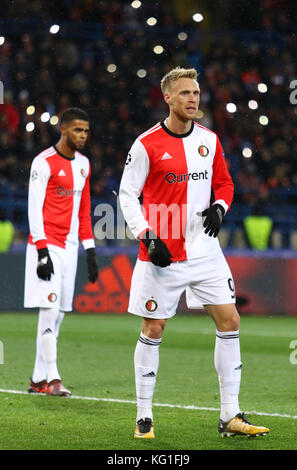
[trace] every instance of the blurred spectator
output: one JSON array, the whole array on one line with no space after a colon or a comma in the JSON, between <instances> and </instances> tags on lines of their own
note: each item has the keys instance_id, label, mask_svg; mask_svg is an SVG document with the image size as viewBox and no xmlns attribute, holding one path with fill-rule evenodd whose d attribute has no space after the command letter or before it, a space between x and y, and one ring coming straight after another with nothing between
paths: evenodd
<instances>
[{"instance_id":1,"label":"blurred spectator","mask_svg":"<svg viewBox=\"0 0 297 470\"><path fill-rule=\"evenodd\" d=\"M20 112L18 107L14 104L13 99L13 95L11 91L7 90L4 94L4 103L1 107L0 128L2 130L6 130L13 141L18 137L20 120Z\"/></svg>"},{"instance_id":2,"label":"blurred spectator","mask_svg":"<svg viewBox=\"0 0 297 470\"><path fill-rule=\"evenodd\" d=\"M252 213L244 218L243 225L247 241L250 248L257 250L265 250L269 247L270 243L270 239L272 231L273 225L273 221L270 216L265 215L265 207L261 203L257 203L257 205L252 209Z\"/></svg>"},{"instance_id":3,"label":"blurred spectator","mask_svg":"<svg viewBox=\"0 0 297 470\"><path fill-rule=\"evenodd\" d=\"M5 212L4 210L0 210L0 251L1 253L9 251L11 245L13 241L14 233L14 227L12 223L8 220L6 219Z\"/></svg>"}]
</instances>

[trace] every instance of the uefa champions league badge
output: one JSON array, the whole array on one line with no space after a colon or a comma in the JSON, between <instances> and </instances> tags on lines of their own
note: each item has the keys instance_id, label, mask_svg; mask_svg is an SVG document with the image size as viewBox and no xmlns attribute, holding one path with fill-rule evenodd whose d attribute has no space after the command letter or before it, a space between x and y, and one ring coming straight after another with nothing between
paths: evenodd
<instances>
[{"instance_id":1,"label":"uefa champions league badge","mask_svg":"<svg viewBox=\"0 0 297 470\"><path fill-rule=\"evenodd\" d=\"M132 158L131 154L129 152L126 160L125 165L127 165L131 162Z\"/></svg>"},{"instance_id":2,"label":"uefa champions league badge","mask_svg":"<svg viewBox=\"0 0 297 470\"><path fill-rule=\"evenodd\" d=\"M152 298L148 300L145 304L146 310L151 313L155 312L158 307L158 305L156 301Z\"/></svg>"},{"instance_id":3,"label":"uefa champions league badge","mask_svg":"<svg viewBox=\"0 0 297 470\"><path fill-rule=\"evenodd\" d=\"M31 174L31 178L33 182L34 181L36 180L38 175L37 176L37 171L35 170L33 170Z\"/></svg>"},{"instance_id":4,"label":"uefa champions league badge","mask_svg":"<svg viewBox=\"0 0 297 470\"><path fill-rule=\"evenodd\" d=\"M209 152L208 146L207 148L206 146L202 144L198 148L198 152L200 156L204 157L208 156Z\"/></svg>"}]
</instances>

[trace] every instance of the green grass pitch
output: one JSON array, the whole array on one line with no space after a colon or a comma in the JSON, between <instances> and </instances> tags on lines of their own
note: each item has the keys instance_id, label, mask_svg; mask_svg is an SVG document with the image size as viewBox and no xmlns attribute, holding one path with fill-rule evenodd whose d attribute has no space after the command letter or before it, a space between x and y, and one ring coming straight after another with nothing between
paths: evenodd
<instances>
[{"instance_id":1,"label":"green grass pitch","mask_svg":"<svg viewBox=\"0 0 297 470\"><path fill-rule=\"evenodd\" d=\"M296 384L297 366L289 362L294 352L290 347L291 342L297 338L296 319L285 317L241 317L240 337L243 367L240 397L241 410L246 412L253 423L269 427L271 431L269 435L252 439L241 436L229 439L222 439L217 432L219 401L219 392L216 373L213 362L215 330L212 320L205 315L197 316L186 316L178 315L168 321L160 350L160 366L154 398L154 417L156 438L152 440L133 439L136 411L133 363L134 348L139 335L141 319L130 315L89 315L67 314L61 327L58 351L58 364L65 386L70 388L74 397L66 398L11 393L15 391L26 392L33 367L35 349L37 314L27 313L2 313L0 317L0 337L4 351L4 363L0 365L0 450L246 450L296 450L297 398ZM194 404L194 410L185 407Z\"/></svg>"}]
</instances>

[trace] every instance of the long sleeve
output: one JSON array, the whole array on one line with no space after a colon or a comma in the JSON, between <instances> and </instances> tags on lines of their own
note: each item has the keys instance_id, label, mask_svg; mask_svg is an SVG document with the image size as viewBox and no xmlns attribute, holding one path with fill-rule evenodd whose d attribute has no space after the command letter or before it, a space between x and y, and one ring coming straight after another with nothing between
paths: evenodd
<instances>
[{"instance_id":1,"label":"long sleeve","mask_svg":"<svg viewBox=\"0 0 297 470\"><path fill-rule=\"evenodd\" d=\"M91 221L91 210L90 187L90 167L89 169L89 173L86 179L85 185L83 189L81 199L79 213L79 237L85 249L96 247L95 246Z\"/></svg>"},{"instance_id":2,"label":"long sleeve","mask_svg":"<svg viewBox=\"0 0 297 470\"><path fill-rule=\"evenodd\" d=\"M38 157L37 157L32 161L30 176L28 198L28 215L30 232L32 237L32 241L36 244L37 249L42 248L46 246L46 237L44 229L43 208L47 187L50 176L50 168L46 160Z\"/></svg>"},{"instance_id":3,"label":"long sleeve","mask_svg":"<svg viewBox=\"0 0 297 470\"><path fill-rule=\"evenodd\" d=\"M215 202L221 204L224 208L226 213L229 209L233 199L234 191L234 185L230 175L227 168L226 162L224 157L224 153L220 142L217 137L217 142L215 155L213 163L213 167L212 186L214 192Z\"/></svg>"},{"instance_id":4,"label":"long sleeve","mask_svg":"<svg viewBox=\"0 0 297 470\"><path fill-rule=\"evenodd\" d=\"M150 166L149 158L143 144L137 139L132 146L127 158L120 185L119 196L121 208L125 219L131 231L135 238L138 238L141 233L149 228L149 225L142 212L141 205L139 199L140 196L148 175Z\"/></svg>"}]
</instances>

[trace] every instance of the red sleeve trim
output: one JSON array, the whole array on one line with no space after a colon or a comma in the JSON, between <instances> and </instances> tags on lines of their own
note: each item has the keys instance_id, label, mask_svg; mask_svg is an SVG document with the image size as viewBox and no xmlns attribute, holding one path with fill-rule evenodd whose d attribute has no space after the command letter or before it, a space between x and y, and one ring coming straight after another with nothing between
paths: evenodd
<instances>
[{"instance_id":1,"label":"red sleeve trim","mask_svg":"<svg viewBox=\"0 0 297 470\"><path fill-rule=\"evenodd\" d=\"M35 243L37 250L44 248L48 247L47 246L47 240L45 239L41 239L43 240L39 240Z\"/></svg>"}]
</instances>

